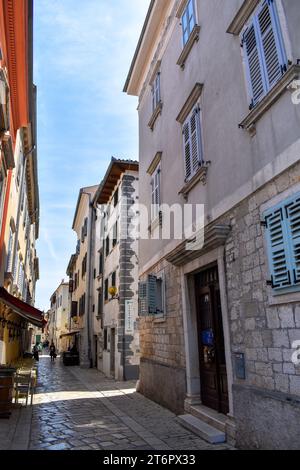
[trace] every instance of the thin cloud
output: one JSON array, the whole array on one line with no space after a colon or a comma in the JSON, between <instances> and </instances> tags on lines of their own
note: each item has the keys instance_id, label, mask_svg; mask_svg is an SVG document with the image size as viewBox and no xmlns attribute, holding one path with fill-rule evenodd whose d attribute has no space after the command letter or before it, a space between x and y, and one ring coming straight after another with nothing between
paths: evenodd
<instances>
[{"instance_id":1,"label":"thin cloud","mask_svg":"<svg viewBox=\"0 0 300 470\"><path fill-rule=\"evenodd\" d=\"M75 251L76 235L71 229L79 188L100 182L112 156L137 159L138 150L138 133L136 109L137 99L125 95L122 90L150 0L86 0L83 5L77 0L38 0L35 4L35 79L38 89L38 131L39 177L41 208L40 233L37 248L40 264L41 279L37 285L37 304L47 310L50 297L57 286L66 275L66 267L71 255Z\"/></svg>"}]
</instances>

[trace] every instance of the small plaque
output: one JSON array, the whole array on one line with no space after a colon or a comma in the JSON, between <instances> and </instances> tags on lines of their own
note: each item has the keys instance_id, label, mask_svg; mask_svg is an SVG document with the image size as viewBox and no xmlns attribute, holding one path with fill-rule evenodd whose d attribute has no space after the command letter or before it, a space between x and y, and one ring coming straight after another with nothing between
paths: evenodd
<instances>
[{"instance_id":1,"label":"small plaque","mask_svg":"<svg viewBox=\"0 0 300 470\"><path fill-rule=\"evenodd\" d=\"M245 355L242 353L236 353L235 356L235 370L236 378L241 380L245 380L246 379L245 362Z\"/></svg>"},{"instance_id":2,"label":"small plaque","mask_svg":"<svg viewBox=\"0 0 300 470\"><path fill-rule=\"evenodd\" d=\"M135 313L135 305L133 300L125 300L125 334L128 335L133 335L134 333L134 321L136 316Z\"/></svg>"}]
</instances>

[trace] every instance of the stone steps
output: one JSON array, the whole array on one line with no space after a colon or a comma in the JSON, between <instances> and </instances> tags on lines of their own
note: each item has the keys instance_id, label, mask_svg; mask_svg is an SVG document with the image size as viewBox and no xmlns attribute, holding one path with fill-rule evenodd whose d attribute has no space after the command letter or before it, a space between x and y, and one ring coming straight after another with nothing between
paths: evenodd
<instances>
[{"instance_id":1,"label":"stone steps","mask_svg":"<svg viewBox=\"0 0 300 470\"><path fill-rule=\"evenodd\" d=\"M225 433L219 430L196 417L190 414L186 414L184 415L178 416L177 420L182 426L191 431L203 439L211 444L220 444L226 442L226 437Z\"/></svg>"},{"instance_id":2,"label":"stone steps","mask_svg":"<svg viewBox=\"0 0 300 470\"><path fill-rule=\"evenodd\" d=\"M221 414L214 410L207 407L203 405L194 405L189 407L189 413L199 419L222 432L226 433L226 422L227 418L226 415Z\"/></svg>"}]
</instances>

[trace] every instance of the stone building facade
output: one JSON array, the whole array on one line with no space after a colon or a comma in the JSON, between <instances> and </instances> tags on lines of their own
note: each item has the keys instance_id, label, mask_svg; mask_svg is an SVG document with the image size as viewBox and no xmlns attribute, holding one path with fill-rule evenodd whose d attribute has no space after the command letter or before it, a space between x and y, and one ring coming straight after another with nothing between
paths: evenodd
<instances>
[{"instance_id":1,"label":"stone building facade","mask_svg":"<svg viewBox=\"0 0 300 470\"><path fill-rule=\"evenodd\" d=\"M36 87L33 82L33 0L22 0L16 3L11 0L0 4L0 171L0 287L3 288L0 301L0 363L9 363L16 360L25 351L31 350L32 329L29 325L42 326L41 312L37 313L41 320L30 322L28 312L34 312L33 307L35 300L36 283L39 278L39 262L36 250L36 241L39 236L39 194L37 166ZM17 298L19 310L10 303L14 300L10 296Z\"/></svg>"},{"instance_id":2,"label":"stone building facade","mask_svg":"<svg viewBox=\"0 0 300 470\"><path fill-rule=\"evenodd\" d=\"M134 207L138 202L138 162L113 158L94 198L94 206L98 212L95 231L96 236L94 261L95 265L95 273L99 273L94 282L98 295L94 302L101 328L98 347L98 369L106 375L121 380L137 379L139 374L139 339L137 323L138 309L137 301L138 277L137 239L130 235L129 230L136 215Z\"/></svg>"},{"instance_id":3,"label":"stone building facade","mask_svg":"<svg viewBox=\"0 0 300 470\"><path fill-rule=\"evenodd\" d=\"M69 283L63 280L52 295L50 301L49 324L50 333L49 337L49 341L52 342L53 341L55 346L58 353L61 353L67 350L69 346L68 341L69 337L65 335L67 335L69 331Z\"/></svg>"},{"instance_id":4,"label":"stone building facade","mask_svg":"<svg viewBox=\"0 0 300 470\"><path fill-rule=\"evenodd\" d=\"M300 290L299 227L300 209L299 201L300 109L294 95L300 75L298 60L300 39L297 23L300 17L299 2L284 0L239 0L222 5L221 15L216 13L220 7L218 0L184 0L159 2L154 0L151 4L125 86L125 92L139 97L140 169L140 202L149 208L149 238L140 240L139 253L140 288L139 301L141 352L140 391L179 414L186 412L224 432L240 448L299 448L299 422L300 370L296 360L296 342L300 340L299 321ZM187 204L204 206L204 242L191 251L185 244L193 238L160 237L170 215L163 210L163 204L185 208Z\"/></svg>"}]
</instances>

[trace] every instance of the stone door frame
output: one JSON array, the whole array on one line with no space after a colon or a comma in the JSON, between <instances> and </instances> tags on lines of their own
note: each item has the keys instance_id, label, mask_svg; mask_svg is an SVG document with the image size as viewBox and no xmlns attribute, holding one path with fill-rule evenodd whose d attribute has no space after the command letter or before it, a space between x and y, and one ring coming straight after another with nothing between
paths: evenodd
<instances>
[{"instance_id":1,"label":"stone door frame","mask_svg":"<svg viewBox=\"0 0 300 470\"><path fill-rule=\"evenodd\" d=\"M200 270L213 263L217 263L219 274L219 284L220 288L224 335L226 361L229 401L229 412L228 416L233 417L233 393L232 389L233 381L233 372L231 354L229 321L224 258L224 245L210 252L205 254L181 267L182 306L185 344L186 368L187 391L185 403L188 406L201 404L200 385L201 378L198 349L196 301L195 294L194 275Z\"/></svg>"}]
</instances>

